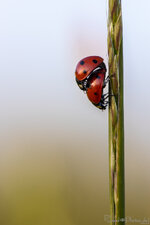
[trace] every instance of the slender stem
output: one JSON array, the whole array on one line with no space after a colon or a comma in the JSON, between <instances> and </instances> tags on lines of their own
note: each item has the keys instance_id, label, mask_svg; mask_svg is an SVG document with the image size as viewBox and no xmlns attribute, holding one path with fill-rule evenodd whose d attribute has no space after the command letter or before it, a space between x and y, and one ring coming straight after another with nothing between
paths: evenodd
<instances>
[{"instance_id":1,"label":"slender stem","mask_svg":"<svg viewBox=\"0 0 150 225\"><path fill-rule=\"evenodd\" d=\"M123 91L123 51L122 28L122 19L121 0L109 0L109 5L108 28L108 45L109 67L110 82L109 85L109 93L114 97L110 97L109 112L109 173L110 181L109 179L110 187L110 203L111 207L110 208L111 214L110 225L121 225L125 224L125 200L124 177L124 114Z\"/></svg>"}]
</instances>

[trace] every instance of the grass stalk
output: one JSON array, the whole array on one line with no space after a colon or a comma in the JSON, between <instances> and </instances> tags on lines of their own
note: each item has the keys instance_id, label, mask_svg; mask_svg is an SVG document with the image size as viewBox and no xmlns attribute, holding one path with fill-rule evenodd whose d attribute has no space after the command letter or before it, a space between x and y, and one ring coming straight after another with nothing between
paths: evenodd
<instances>
[{"instance_id":1,"label":"grass stalk","mask_svg":"<svg viewBox=\"0 0 150 225\"><path fill-rule=\"evenodd\" d=\"M110 79L109 88L109 92L112 97L110 97L109 112L109 173L110 195L110 225L125 225L125 205L124 170L124 114L123 91L123 54L122 21L122 17L121 0L109 0L109 6L108 4L109 9L108 18L108 43L109 71Z\"/></svg>"}]
</instances>

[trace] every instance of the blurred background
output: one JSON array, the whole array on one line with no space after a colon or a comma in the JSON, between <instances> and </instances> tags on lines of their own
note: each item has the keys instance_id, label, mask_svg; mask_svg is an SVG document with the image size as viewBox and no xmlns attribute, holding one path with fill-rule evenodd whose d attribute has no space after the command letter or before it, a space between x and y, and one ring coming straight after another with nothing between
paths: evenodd
<instances>
[{"instance_id":1,"label":"blurred background","mask_svg":"<svg viewBox=\"0 0 150 225\"><path fill-rule=\"evenodd\" d=\"M81 58L91 55L99 55L104 58L106 65L108 60L107 53L107 1L101 0L70 0L57 1L39 0L6 0L1 2L0 15L0 101L1 108L0 113L0 224L5 225L91 225L107 224L103 217L109 214L109 197L108 156L108 111L102 112L91 104L84 93L80 91L75 82L74 77L75 66ZM149 61L150 39L149 19L150 21L150 2L137 0L127 1L123 0L124 52L125 134L126 215L137 219L150 218L150 178L149 174L150 168L150 125L150 85Z\"/></svg>"}]
</instances>

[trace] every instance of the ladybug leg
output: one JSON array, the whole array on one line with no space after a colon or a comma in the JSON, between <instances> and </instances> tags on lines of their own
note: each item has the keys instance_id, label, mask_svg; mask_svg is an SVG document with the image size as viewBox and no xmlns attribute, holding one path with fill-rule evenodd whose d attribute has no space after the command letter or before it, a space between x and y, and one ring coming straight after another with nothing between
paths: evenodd
<instances>
[{"instance_id":1,"label":"ladybug leg","mask_svg":"<svg viewBox=\"0 0 150 225\"><path fill-rule=\"evenodd\" d=\"M105 104L102 104L102 109L105 110L108 104L107 103L103 103Z\"/></svg>"},{"instance_id":2,"label":"ladybug leg","mask_svg":"<svg viewBox=\"0 0 150 225\"><path fill-rule=\"evenodd\" d=\"M115 96L113 95L109 95L111 94L107 93L103 95L102 94L102 99L105 100L110 97Z\"/></svg>"},{"instance_id":3,"label":"ladybug leg","mask_svg":"<svg viewBox=\"0 0 150 225\"><path fill-rule=\"evenodd\" d=\"M104 101L104 105L108 106L107 105L111 102L108 101Z\"/></svg>"},{"instance_id":4,"label":"ladybug leg","mask_svg":"<svg viewBox=\"0 0 150 225\"><path fill-rule=\"evenodd\" d=\"M110 81L110 76L109 75L105 78L105 82L106 82Z\"/></svg>"},{"instance_id":5,"label":"ladybug leg","mask_svg":"<svg viewBox=\"0 0 150 225\"><path fill-rule=\"evenodd\" d=\"M104 94L101 96L104 97L108 95L108 93Z\"/></svg>"},{"instance_id":6,"label":"ladybug leg","mask_svg":"<svg viewBox=\"0 0 150 225\"><path fill-rule=\"evenodd\" d=\"M102 97L100 102L99 105L102 110L105 110L109 102L110 101L104 101L106 100Z\"/></svg>"},{"instance_id":7,"label":"ladybug leg","mask_svg":"<svg viewBox=\"0 0 150 225\"><path fill-rule=\"evenodd\" d=\"M98 105L95 105L102 110L105 110L108 104L108 103L103 101L103 100L102 98Z\"/></svg>"},{"instance_id":8,"label":"ladybug leg","mask_svg":"<svg viewBox=\"0 0 150 225\"><path fill-rule=\"evenodd\" d=\"M108 107L109 102L105 102L103 105L103 108L106 109L107 105Z\"/></svg>"},{"instance_id":9,"label":"ladybug leg","mask_svg":"<svg viewBox=\"0 0 150 225\"><path fill-rule=\"evenodd\" d=\"M103 88L105 88L107 83L110 81L106 79L105 79L103 83Z\"/></svg>"},{"instance_id":10,"label":"ladybug leg","mask_svg":"<svg viewBox=\"0 0 150 225\"><path fill-rule=\"evenodd\" d=\"M104 94L108 96L104 97L102 95L101 102L103 106L104 104L104 107L107 107L108 104L110 104L110 100L106 100L110 97L115 95Z\"/></svg>"},{"instance_id":11,"label":"ladybug leg","mask_svg":"<svg viewBox=\"0 0 150 225\"><path fill-rule=\"evenodd\" d=\"M105 79L103 85L103 89L105 87L110 80L110 76L111 77L115 75L108 75Z\"/></svg>"},{"instance_id":12,"label":"ladybug leg","mask_svg":"<svg viewBox=\"0 0 150 225\"><path fill-rule=\"evenodd\" d=\"M103 102L105 100L110 96L109 93L105 93L107 94L103 94L102 96Z\"/></svg>"},{"instance_id":13,"label":"ladybug leg","mask_svg":"<svg viewBox=\"0 0 150 225\"><path fill-rule=\"evenodd\" d=\"M110 78L116 76L113 74L109 75L105 78L108 79L110 80Z\"/></svg>"},{"instance_id":14,"label":"ladybug leg","mask_svg":"<svg viewBox=\"0 0 150 225\"><path fill-rule=\"evenodd\" d=\"M114 77L114 74L110 75L108 75L105 79L103 86L104 88L108 82L109 82L111 77Z\"/></svg>"}]
</instances>

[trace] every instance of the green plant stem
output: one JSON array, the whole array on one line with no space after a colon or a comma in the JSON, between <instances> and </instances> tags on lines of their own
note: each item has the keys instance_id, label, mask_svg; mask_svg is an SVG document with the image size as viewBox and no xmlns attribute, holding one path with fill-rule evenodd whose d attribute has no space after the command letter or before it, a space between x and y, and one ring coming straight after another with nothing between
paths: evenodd
<instances>
[{"instance_id":1,"label":"green plant stem","mask_svg":"<svg viewBox=\"0 0 150 225\"><path fill-rule=\"evenodd\" d=\"M109 174L110 180L109 178L110 190L110 209L111 213L110 224L113 225L121 225L125 224L125 205L124 170L124 114L123 91L123 51L122 28L122 19L121 0L109 0L109 5L108 28L108 45L109 67L110 82L109 85L109 93L113 96L110 97L109 112Z\"/></svg>"}]
</instances>

